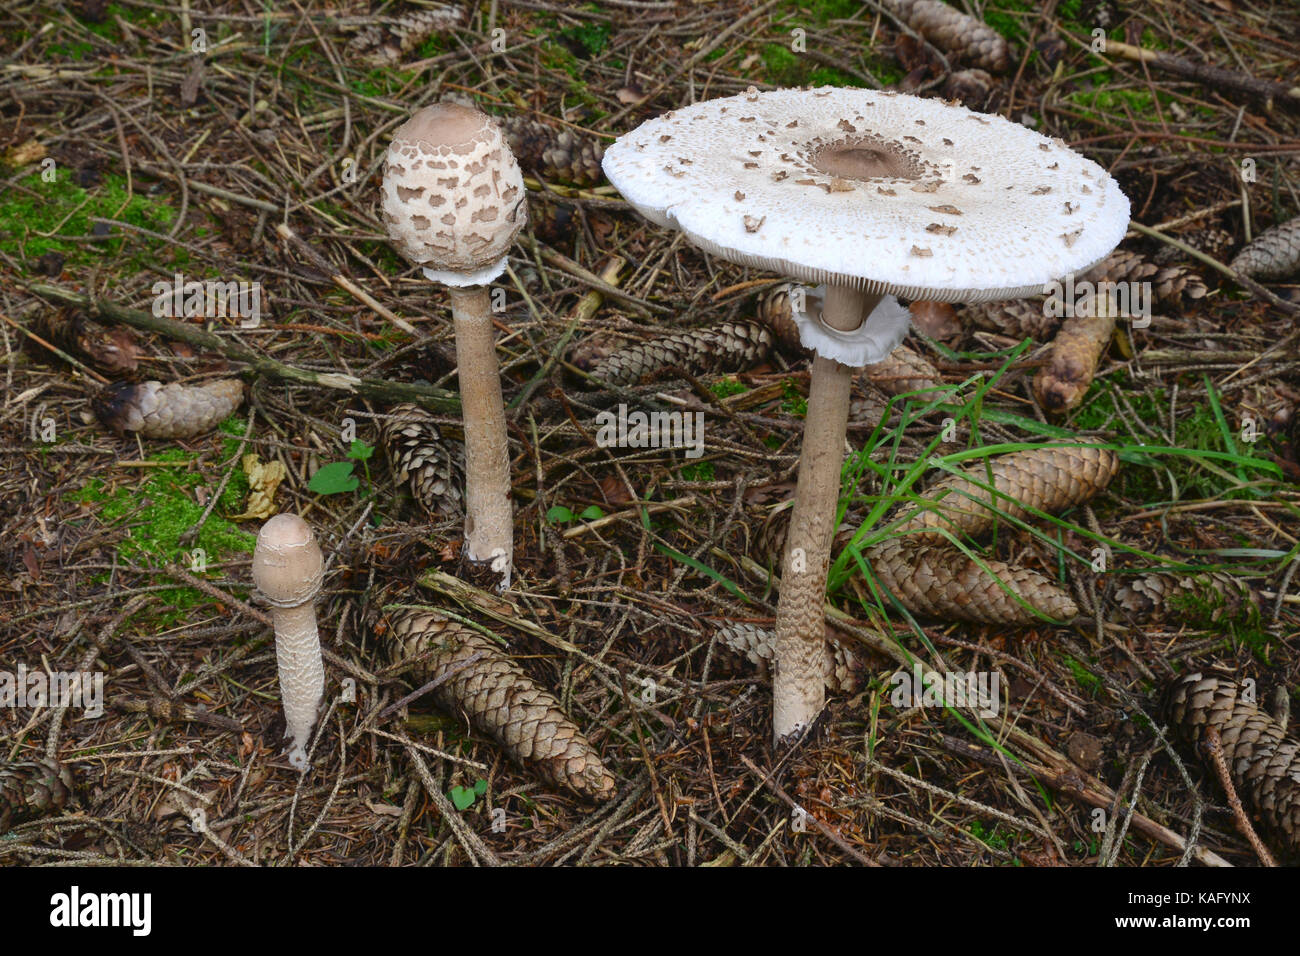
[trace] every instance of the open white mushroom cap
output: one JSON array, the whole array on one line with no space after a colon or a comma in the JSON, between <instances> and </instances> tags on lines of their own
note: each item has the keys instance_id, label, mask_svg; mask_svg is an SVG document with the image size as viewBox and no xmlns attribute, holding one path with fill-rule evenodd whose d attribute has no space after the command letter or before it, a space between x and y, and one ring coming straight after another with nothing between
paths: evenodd
<instances>
[{"instance_id":1,"label":"open white mushroom cap","mask_svg":"<svg viewBox=\"0 0 1300 956\"><path fill-rule=\"evenodd\" d=\"M1046 284L1088 268L1106 256L1123 237L1129 221L1129 202L1106 171L1063 144L1002 118L927 99L892 93L830 87L807 90L756 91L688 106L650 120L617 140L604 154L603 167L609 179L638 211L655 223L681 229L694 244L721 258L816 283L847 285L867 292L946 301L985 301L1042 292Z\"/></svg>"},{"instance_id":2,"label":"open white mushroom cap","mask_svg":"<svg viewBox=\"0 0 1300 956\"><path fill-rule=\"evenodd\" d=\"M391 240L405 258L424 267L425 276L450 286L487 284L504 270L507 251L527 218L523 176L497 124L483 112L463 104L444 102L420 109L396 131L386 154L382 199L383 218Z\"/></svg>"}]
</instances>

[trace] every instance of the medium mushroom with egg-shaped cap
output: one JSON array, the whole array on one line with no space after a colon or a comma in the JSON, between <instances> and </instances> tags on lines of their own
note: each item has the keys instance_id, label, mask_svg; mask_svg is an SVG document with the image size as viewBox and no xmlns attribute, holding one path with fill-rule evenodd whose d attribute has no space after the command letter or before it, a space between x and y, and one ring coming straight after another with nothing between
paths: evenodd
<instances>
[{"instance_id":1,"label":"medium mushroom with egg-shaped cap","mask_svg":"<svg viewBox=\"0 0 1300 956\"><path fill-rule=\"evenodd\" d=\"M259 531L253 558L253 580L270 607L275 631L278 672L286 724L286 736L290 741L289 762L296 770L308 769L307 747L312 729L316 722L324 690L324 670L313 602L322 585L323 571L322 555L309 524L295 513L281 513L269 519Z\"/></svg>"},{"instance_id":2,"label":"medium mushroom with egg-shaped cap","mask_svg":"<svg viewBox=\"0 0 1300 956\"><path fill-rule=\"evenodd\" d=\"M448 286L452 307L465 438L466 487L465 558L497 572L500 589L510 586L513 536L508 446L503 402L487 284L504 272L509 247L526 220L526 201L522 174L495 121L475 108L455 103L440 103L420 109L396 131L386 154L382 201L383 217L391 240L404 257L423 268L424 276Z\"/></svg>"},{"instance_id":3,"label":"medium mushroom with egg-shaped cap","mask_svg":"<svg viewBox=\"0 0 1300 956\"><path fill-rule=\"evenodd\" d=\"M782 570L774 693L774 734L779 743L808 727L824 705L823 662L825 585L844 454L852 369L883 360L909 328L907 312L893 295L957 303L1012 298L1034 293L1101 260L1124 237L1130 204L1106 171L1062 144L1002 118L908 95L838 88L757 92L693 104L648 121L606 149L604 173L634 207L654 223L679 229L702 250L734 262L825 285L820 307L797 316L802 344L815 352L797 488Z\"/></svg>"}]
</instances>

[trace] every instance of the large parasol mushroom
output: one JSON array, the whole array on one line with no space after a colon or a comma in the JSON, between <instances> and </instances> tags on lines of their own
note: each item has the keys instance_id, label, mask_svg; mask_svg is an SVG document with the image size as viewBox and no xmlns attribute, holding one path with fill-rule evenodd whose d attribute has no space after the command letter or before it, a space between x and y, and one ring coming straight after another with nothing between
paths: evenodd
<instances>
[{"instance_id":1,"label":"large parasol mushroom","mask_svg":"<svg viewBox=\"0 0 1300 956\"><path fill-rule=\"evenodd\" d=\"M892 296L955 302L1013 298L1042 291L1048 283L1093 266L1121 240L1127 227L1130 205L1108 173L1064 145L1002 118L911 96L851 89L757 91L691 105L646 122L608 148L602 164L607 176L636 209L656 224L680 229L697 247L725 259L826 286L820 312L798 316L802 344L815 352L798 482L782 571L774 691L775 738L780 742L806 730L824 705L824 599L831 540L839 494L852 370L884 359L908 330L907 313Z\"/></svg>"}]
</instances>

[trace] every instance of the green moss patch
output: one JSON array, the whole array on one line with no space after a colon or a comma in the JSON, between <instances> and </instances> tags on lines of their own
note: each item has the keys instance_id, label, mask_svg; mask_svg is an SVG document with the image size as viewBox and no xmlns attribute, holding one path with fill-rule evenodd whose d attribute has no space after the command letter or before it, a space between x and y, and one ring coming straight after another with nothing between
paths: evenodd
<instances>
[{"instance_id":1,"label":"green moss patch","mask_svg":"<svg viewBox=\"0 0 1300 956\"><path fill-rule=\"evenodd\" d=\"M199 453L173 448L156 453L146 460L162 464L111 479L93 478L83 489L68 496L73 501L93 505L96 520L109 527L123 525L127 530L119 546L119 556L125 563L157 567L171 562L188 566L192 548L202 548L209 565L234 555L251 553L256 537L225 517L242 512L248 489L247 478L238 464L192 547L183 549L179 539L198 523L206 507L198 502L196 491L204 486L214 490L221 477L213 473L215 466L210 466L206 475L190 466L199 458ZM222 425L223 436L220 461L226 461L237 452L239 441L232 433L242 434L244 423L233 416Z\"/></svg>"},{"instance_id":2,"label":"green moss patch","mask_svg":"<svg viewBox=\"0 0 1300 956\"><path fill-rule=\"evenodd\" d=\"M80 237L92 235L94 218L108 218L130 223L155 232L164 231L175 218L175 211L169 205L140 194L141 182L137 179L129 199L124 176L105 175L101 183L86 189L77 185L69 168L56 165L54 182L44 182L39 171L22 178L0 198L0 250L18 259L33 260L48 252L61 253L70 264L87 264L103 251L118 253L128 240L133 254L154 252L164 243L136 233L125 237L118 235L96 243L82 242Z\"/></svg>"}]
</instances>

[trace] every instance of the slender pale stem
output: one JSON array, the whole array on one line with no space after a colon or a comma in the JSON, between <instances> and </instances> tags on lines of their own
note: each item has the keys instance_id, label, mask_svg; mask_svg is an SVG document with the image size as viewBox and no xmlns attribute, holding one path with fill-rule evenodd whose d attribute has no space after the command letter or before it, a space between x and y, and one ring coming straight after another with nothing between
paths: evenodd
<instances>
[{"instance_id":1,"label":"slender pale stem","mask_svg":"<svg viewBox=\"0 0 1300 956\"><path fill-rule=\"evenodd\" d=\"M825 646L824 602L829 562L839 495L851 384L855 370L817 355L813 361L798 478L783 563L777 622L776 665L774 677L774 736L778 744L802 731L818 716L825 702L824 672ZM857 329L879 302L880 297L833 285L827 290L822 318L827 325L842 331Z\"/></svg>"},{"instance_id":2,"label":"slender pale stem","mask_svg":"<svg viewBox=\"0 0 1300 956\"><path fill-rule=\"evenodd\" d=\"M458 374L465 438L466 466L466 510L464 554L472 563L489 564L501 574L500 589L508 588L511 579L513 528L507 434L488 289L483 286L450 289L457 353Z\"/></svg>"},{"instance_id":3,"label":"slender pale stem","mask_svg":"<svg viewBox=\"0 0 1300 956\"><path fill-rule=\"evenodd\" d=\"M324 692L324 671L313 601L292 607L271 607L271 614L275 627L277 664L282 703L286 721L286 736L291 739L289 762L296 770L308 769L307 748L311 732L316 722Z\"/></svg>"}]
</instances>

